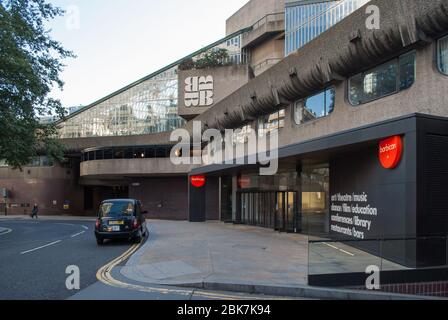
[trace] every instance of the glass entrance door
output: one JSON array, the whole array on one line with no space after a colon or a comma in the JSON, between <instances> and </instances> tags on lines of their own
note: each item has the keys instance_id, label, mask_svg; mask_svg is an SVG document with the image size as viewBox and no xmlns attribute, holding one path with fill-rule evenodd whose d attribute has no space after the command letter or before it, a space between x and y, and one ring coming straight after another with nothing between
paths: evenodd
<instances>
[{"instance_id":1,"label":"glass entrance door","mask_svg":"<svg viewBox=\"0 0 448 320\"><path fill-rule=\"evenodd\" d=\"M298 215L297 206L297 192L278 192L277 195L276 216L276 220L275 229L282 232L297 232L297 213Z\"/></svg>"},{"instance_id":2,"label":"glass entrance door","mask_svg":"<svg viewBox=\"0 0 448 320\"><path fill-rule=\"evenodd\" d=\"M285 194L286 205L285 212L286 210L285 219L285 226L286 232L297 232L297 213L298 215L297 208L298 210L297 203L297 193L295 192L289 192Z\"/></svg>"},{"instance_id":3,"label":"glass entrance door","mask_svg":"<svg viewBox=\"0 0 448 320\"><path fill-rule=\"evenodd\" d=\"M285 196L284 192L278 192L277 195L276 213L276 217L275 222L276 220L275 226L275 230L280 231L286 230L285 229Z\"/></svg>"},{"instance_id":4,"label":"glass entrance door","mask_svg":"<svg viewBox=\"0 0 448 320\"><path fill-rule=\"evenodd\" d=\"M330 170L328 164L319 164L321 165L305 166L302 169L302 205L302 220L303 232L309 235L323 236L329 233L329 206L330 200L329 195L330 191L329 178Z\"/></svg>"},{"instance_id":5,"label":"glass entrance door","mask_svg":"<svg viewBox=\"0 0 448 320\"><path fill-rule=\"evenodd\" d=\"M241 195L241 223L251 225L275 229L276 230L282 232L297 232L297 217L298 213L297 200L297 192L243 192Z\"/></svg>"}]
</instances>

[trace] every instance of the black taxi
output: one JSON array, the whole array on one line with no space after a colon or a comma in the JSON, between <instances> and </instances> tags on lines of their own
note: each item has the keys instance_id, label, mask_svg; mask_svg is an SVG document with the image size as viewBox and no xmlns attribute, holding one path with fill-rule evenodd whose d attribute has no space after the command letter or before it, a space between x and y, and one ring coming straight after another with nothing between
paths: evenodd
<instances>
[{"instance_id":1,"label":"black taxi","mask_svg":"<svg viewBox=\"0 0 448 320\"><path fill-rule=\"evenodd\" d=\"M101 203L98 216L95 227L95 234L98 245L102 245L105 239L128 239L136 243L140 243L147 233L146 220L143 215L147 213L142 211L141 201L133 199L115 199L113 200L106 200Z\"/></svg>"}]
</instances>

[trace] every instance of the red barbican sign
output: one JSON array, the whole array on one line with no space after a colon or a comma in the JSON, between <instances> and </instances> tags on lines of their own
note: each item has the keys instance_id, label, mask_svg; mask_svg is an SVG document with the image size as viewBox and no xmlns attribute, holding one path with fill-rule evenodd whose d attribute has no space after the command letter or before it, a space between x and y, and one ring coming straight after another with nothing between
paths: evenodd
<instances>
[{"instance_id":1,"label":"red barbican sign","mask_svg":"<svg viewBox=\"0 0 448 320\"><path fill-rule=\"evenodd\" d=\"M401 136L395 136L384 140L380 142L379 149L379 158L382 166L386 169L393 169L397 167L401 160L403 151L403 144Z\"/></svg>"},{"instance_id":2,"label":"red barbican sign","mask_svg":"<svg viewBox=\"0 0 448 320\"><path fill-rule=\"evenodd\" d=\"M204 176L191 176L190 179L192 186L196 187L197 188L201 188L205 186L206 181L206 177Z\"/></svg>"}]
</instances>

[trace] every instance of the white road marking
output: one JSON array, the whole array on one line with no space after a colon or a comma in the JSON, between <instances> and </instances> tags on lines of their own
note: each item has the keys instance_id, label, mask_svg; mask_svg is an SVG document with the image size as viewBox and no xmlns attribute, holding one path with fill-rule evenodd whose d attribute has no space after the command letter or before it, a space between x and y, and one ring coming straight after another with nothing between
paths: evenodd
<instances>
[{"instance_id":1,"label":"white road marking","mask_svg":"<svg viewBox=\"0 0 448 320\"><path fill-rule=\"evenodd\" d=\"M349 252L342 249L340 249L340 251L346 254L351 256L355 256L355 255Z\"/></svg>"},{"instance_id":2,"label":"white road marking","mask_svg":"<svg viewBox=\"0 0 448 320\"><path fill-rule=\"evenodd\" d=\"M86 226L82 225L81 227L85 229L85 230L89 230L90 229Z\"/></svg>"},{"instance_id":3,"label":"white road marking","mask_svg":"<svg viewBox=\"0 0 448 320\"><path fill-rule=\"evenodd\" d=\"M56 241L43 246L26 251L22 252L21 251L21 255L22 255L36 251L53 245L57 244L61 242L61 240L58 240Z\"/></svg>"},{"instance_id":4,"label":"white road marking","mask_svg":"<svg viewBox=\"0 0 448 320\"><path fill-rule=\"evenodd\" d=\"M339 248L330 244L326 243L323 244L328 245L326 246L330 247L336 250L339 250Z\"/></svg>"},{"instance_id":5,"label":"white road marking","mask_svg":"<svg viewBox=\"0 0 448 320\"><path fill-rule=\"evenodd\" d=\"M356 255L354 254L353 254L345 250L339 248L333 245L326 243L322 243L326 245L327 245L327 246L339 251L353 257L354 256Z\"/></svg>"},{"instance_id":6,"label":"white road marking","mask_svg":"<svg viewBox=\"0 0 448 320\"><path fill-rule=\"evenodd\" d=\"M12 229L6 228L5 227L6 230L0 233L0 236L8 234L12 232Z\"/></svg>"},{"instance_id":7,"label":"white road marking","mask_svg":"<svg viewBox=\"0 0 448 320\"><path fill-rule=\"evenodd\" d=\"M71 236L71 238L74 238L85 233L85 231L81 231L83 232L80 232Z\"/></svg>"}]
</instances>

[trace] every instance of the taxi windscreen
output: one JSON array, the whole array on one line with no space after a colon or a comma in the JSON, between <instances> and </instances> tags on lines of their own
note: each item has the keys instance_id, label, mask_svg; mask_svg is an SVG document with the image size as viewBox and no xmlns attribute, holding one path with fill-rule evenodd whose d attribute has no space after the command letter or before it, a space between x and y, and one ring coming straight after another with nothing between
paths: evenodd
<instances>
[{"instance_id":1,"label":"taxi windscreen","mask_svg":"<svg viewBox=\"0 0 448 320\"><path fill-rule=\"evenodd\" d=\"M126 216L133 216L134 210L134 204L129 202L123 202L106 202L101 205L99 215L100 218L114 218Z\"/></svg>"}]
</instances>

